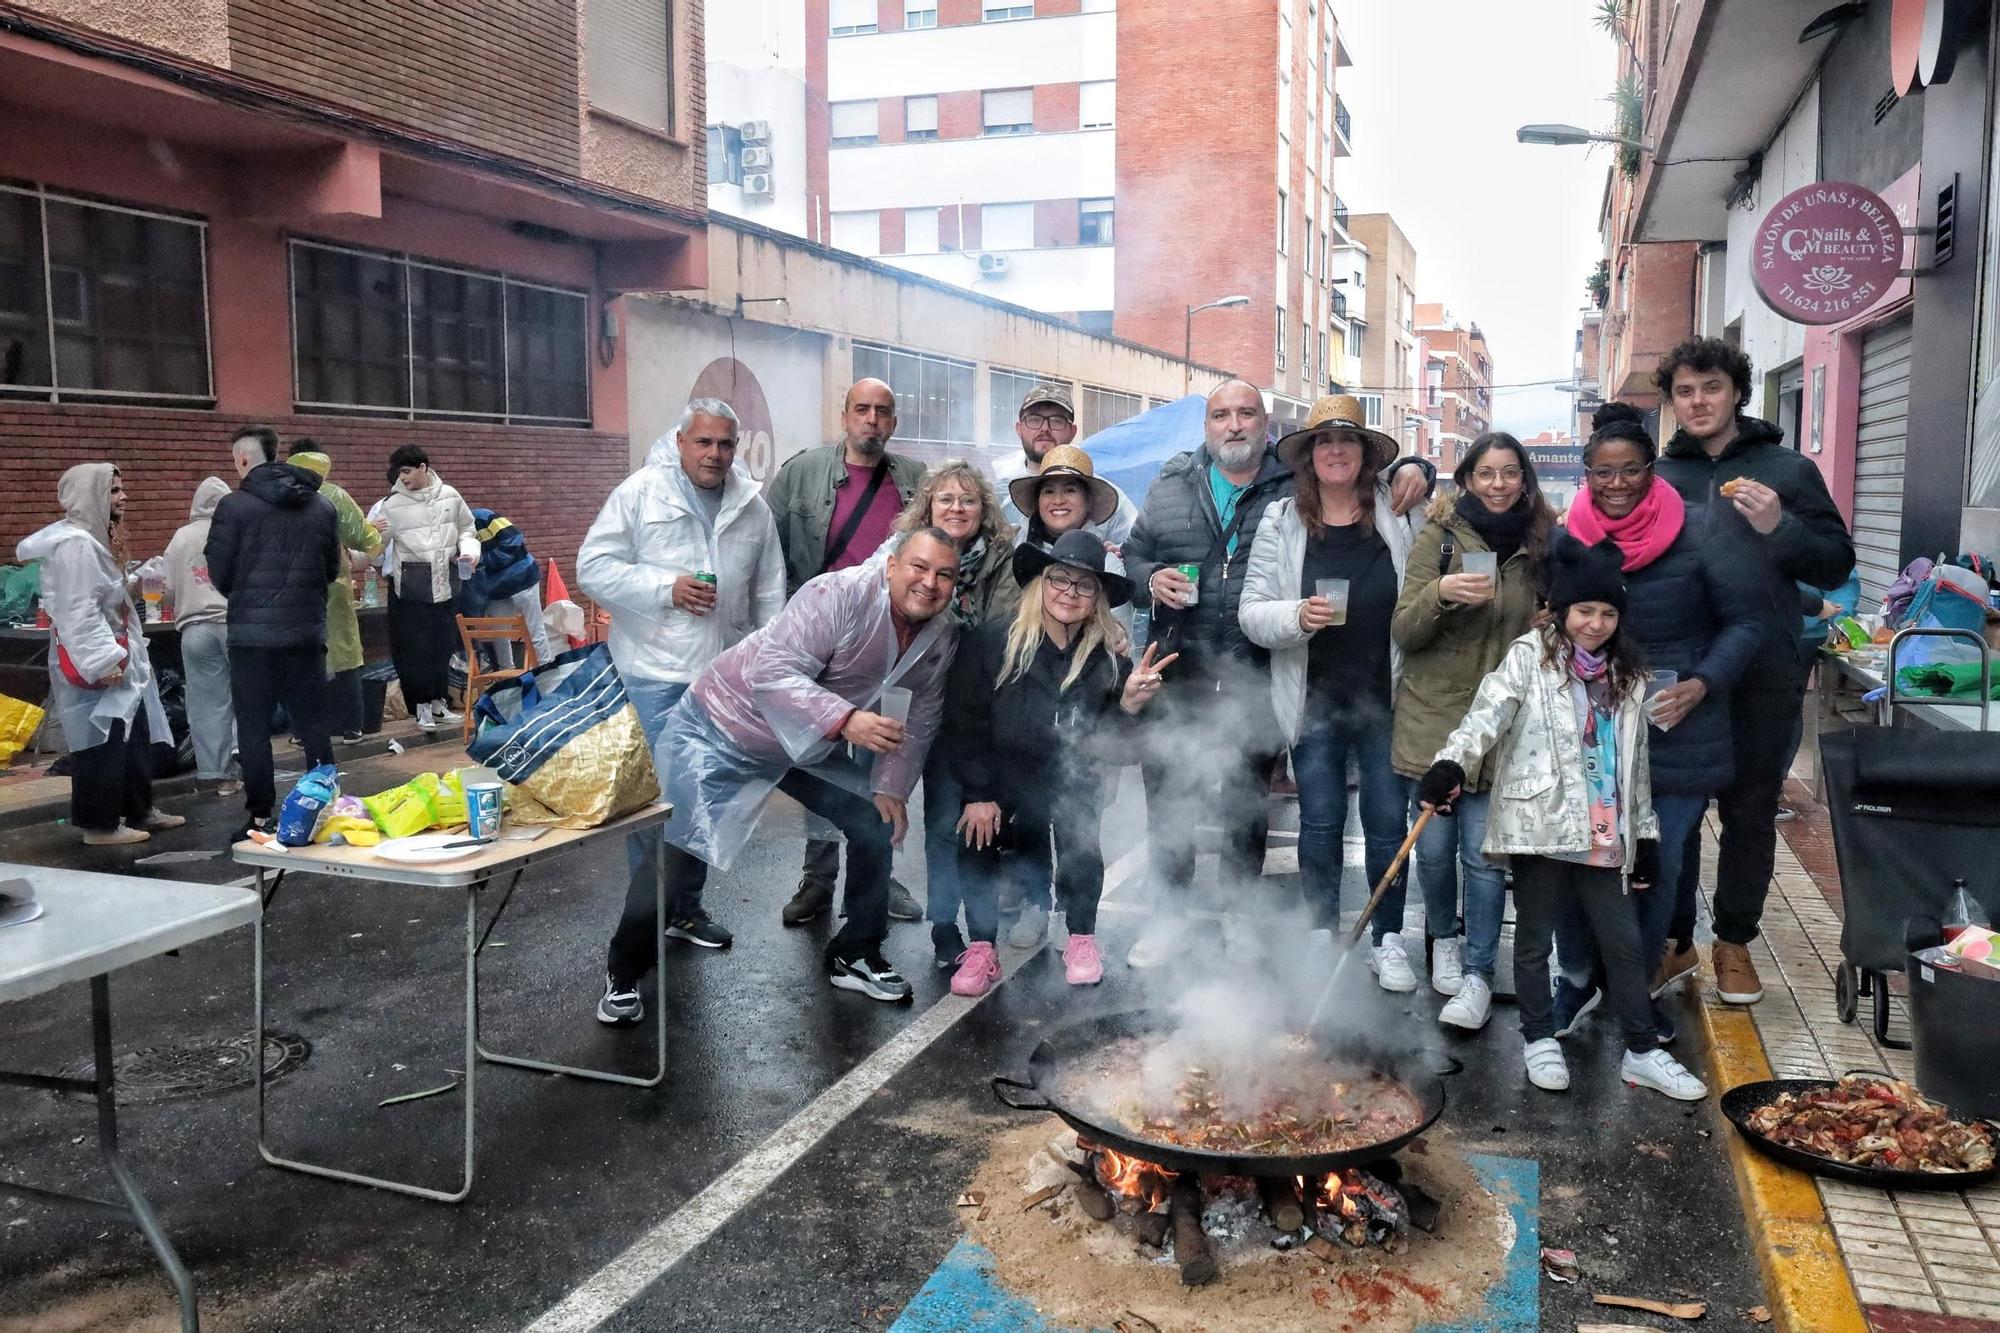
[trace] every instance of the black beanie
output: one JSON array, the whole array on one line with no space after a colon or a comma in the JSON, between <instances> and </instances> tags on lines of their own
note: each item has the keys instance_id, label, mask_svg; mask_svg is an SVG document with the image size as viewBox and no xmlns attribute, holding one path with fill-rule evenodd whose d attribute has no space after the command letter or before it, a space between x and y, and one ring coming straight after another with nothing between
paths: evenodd
<instances>
[{"instance_id":1,"label":"black beanie","mask_svg":"<svg viewBox=\"0 0 2000 1333\"><path fill-rule=\"evenodd\" d=\"M1626 605L1626 588L1622 570L1623 556L1615 541L1608 539L1589 547L1559 528L1550 541L1547 558L1549 577L1548 603L1553 608L1566 608L1580 602L1593 601L1607 603L1622 612Z\"/></svg>"}]
</instances>

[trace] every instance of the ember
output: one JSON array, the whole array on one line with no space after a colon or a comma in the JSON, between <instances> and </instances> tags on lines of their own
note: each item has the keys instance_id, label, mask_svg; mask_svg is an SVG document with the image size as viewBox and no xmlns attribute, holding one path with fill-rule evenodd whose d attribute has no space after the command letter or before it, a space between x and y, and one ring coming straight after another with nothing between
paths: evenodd
<instances>
[{"instance_id":1,"label":"ember","mask_svg":"<svg viewBox=\"0 0 2000 1333\"><path fill-rule=\"evenodd\" d=\"M1409 1224L1409 1211L1400 1191L1376 1174L1356 1168L1333 1173L1313 1183L1302 1179L1299 1186L1312 1196L1310 1208L1313 1229L1323 1235L1338 1235L1345 1243L1357 1248L1371 1243L1394 1250Z\"/></svg>"},{"instance_id":2,"label":"ember","mask_svg":"<svg viewBox=\"0 0 2000 1333\"><path fill-rule=\"evenodd\" d=\"M1113 1196L1140 1201L1145 1211L1155 1210L1166 1202L1176 1173L1142 1159L1092 1147L1090 1151L1096 1180Z\"/></svg>"}]
</instances>

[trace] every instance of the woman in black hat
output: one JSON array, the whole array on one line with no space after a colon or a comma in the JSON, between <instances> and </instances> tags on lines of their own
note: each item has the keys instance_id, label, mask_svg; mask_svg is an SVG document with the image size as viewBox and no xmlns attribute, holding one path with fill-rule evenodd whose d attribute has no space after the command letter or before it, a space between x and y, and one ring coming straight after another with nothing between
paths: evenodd
<instances>
[{"instance_id":1,"label":"woman in black hat","mask_svg":"<svg viewBox=\"0 0 2000 1333\"><path fill-rule=\"evenodd\" d=\"M1068 532L1046 550L1027 544L1014 553L1014 575L1023 587L1019 609L1011 621L989 621L962 643L953 667L945 723L963 794L959 872L971 941L951 982L954 994L978 997L997 983L998 883L1005 855L1027 859L1029 872L1046 882L1053 868L1070 935L1063 959L1070 984L1094 984L1102 979L1102 959L1093 931L1104 872L1098 827L1104 789L1099 766L1123 729L1158 693L1162 673L1175 656L1155 661L1152 647L1135 667L1110 650L1116 628L1110 610L1131 598L1130 580L1107 569L1104 543L1084 532Z\"/></svg>"}]
</instances>

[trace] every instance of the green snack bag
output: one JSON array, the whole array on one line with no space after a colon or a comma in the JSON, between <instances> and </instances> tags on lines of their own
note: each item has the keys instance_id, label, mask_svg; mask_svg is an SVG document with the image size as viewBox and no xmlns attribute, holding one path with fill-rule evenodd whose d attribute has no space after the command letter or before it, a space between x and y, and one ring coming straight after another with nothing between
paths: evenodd
<instances>
[{"instance_id":1,"label":"green snack bag","mask_svg":"<svg viewBox=\"0 0 2000 1333\"><path fill-rule=\"evenodd\" d=\"M455 771L444 774L430 773L421 774L411 780L411 784L422 791L431 809L433 826L446 827L466 823L468 816L462 781Z\"/></svg>"},{"instance_id":2,"label":"green snack bag","mask_svg":"<svg viewBox=\"0 0 2000 1333\"><path fill-rule=\"evenodd\" d=\"M428 829L434 823L435 817L428 795L413 781L363 799L362 803L377 826L387 838L407 837Z\"/></svg>"}]
</instances>

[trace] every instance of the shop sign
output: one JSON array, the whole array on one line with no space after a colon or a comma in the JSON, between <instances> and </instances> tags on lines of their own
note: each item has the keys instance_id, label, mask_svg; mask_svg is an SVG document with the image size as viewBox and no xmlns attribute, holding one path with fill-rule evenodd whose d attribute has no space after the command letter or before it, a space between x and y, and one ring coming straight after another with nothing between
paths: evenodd
<instances>
[{"instance_id":1,"label":"shop sign","mask_svg":"<svg viewBox=\"0 0 2000 1333\"><path fill-rule=\"evenodd\" d=\"M713 360L698 376L690 393L690 398L713 397L726 401L739 416L738 460L761 486L777 472L778 461L775 455L774 426L768 402L757 376L749 366L731 356Z\"/></svg>"},{"instance_id":2,"label":"shop sign","mask_svg":"<svg viewBox=\"0 0 2000 1333\"><path fill-rule=\"evenodd\" d=\"M1767 305L1787 319L1812 326L1839 323L1860 314L1882 298L1901 271L1904 245L1903 227L1893 209L1876 193L1849 182L1828 181L1806 186L1784 197L1766 216L1756 233L1751 264L1758 292Z\"/></svg>"},{"instance_id":3,"label":"shop sign","mask_svg":"<svg viewBox=\"0 0 2000 1333\"><path fill-rule=\"evenodd\" d=\"M1890 23L1890 55L1892 83L1898 96L1906 97L1927 87L1945 84L1951 77L1971 20L1981 12L1980 0L1893 0Z\"/></svg>"}]
</instances>

